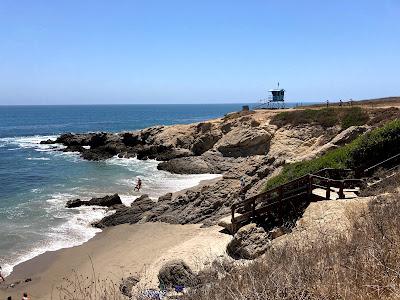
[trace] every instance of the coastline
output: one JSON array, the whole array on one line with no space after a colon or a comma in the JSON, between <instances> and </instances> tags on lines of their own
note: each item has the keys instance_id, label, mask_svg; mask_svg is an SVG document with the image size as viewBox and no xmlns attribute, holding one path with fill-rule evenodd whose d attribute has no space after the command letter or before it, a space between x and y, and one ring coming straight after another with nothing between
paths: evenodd
<instances>
[{"instance_id":1,"label":"coastline","mask_svg":"<svg viewBox=\"0 0 400 300\"><path fill-rule=\"evenodd\" d=\"M133 246L145 247L146 251L128 255L137 263L132 265L127 262L116 260L121 263L120 269L113 266L107 273L107 279L111 273L113 282L118 285L121 278L134 274L139 274L145 278L141 284L157 287L157 273L163 262L176 258L183 258L176 252L186 253L186 262L195 270L219 256L225 256L226 245L230 240L231 236L218 232L223 229L218 226L201 229L199 224L178 225L158 222L154 223L150 222L143 224L124 224L103 229L88 240L79 245L64 248L52 251L50 250L15 265L12 272L6 278L6 283L0 283L0 298L13 297L18 297L27 290L36 299L51 299L59 293L55 290L64 282L64 278L75 272L84 275L92 275L90 259L101 256L113 255L115 248L108 249L104 246L113 243L119 244L118 249L125 254L118 257L126 257L125 250L131 245L125 245L127 236L131 236L128 242L133 242ZM192 189L200 188L206 185L215 183L221 179L222 175L215 178L202 180L197 185L171 193L175 196L179 196ZM124 271L124 265L130 265L130 270ZM12 288L8 287L11 283L20 282ZM175 248L187 244L179 252ZM161 235L167 238L152 238ZM31 279L31 282L23 282L27 279ZM208 239L205 243L201 243L204 239ZM72 260L73 264L67 265ZM138 244L133 240L139 240ZM150 239L144 242L146 238Z\"/></svg>"},{"instance_id":2,"label":"coastline","mask_svg":"<svg viewBox=\"0 0 400 300\"><path fill-rule=\"evenodd\" d=\"M107 279L118 285L121 279L132 274L141 277L141 286L156 287L158 270L166 261L179 258L185 260L193 270L198 270L214 258L225 255L226 245L232 237L220 232L221 227L216 226L205 228L200 228L201 224L179 225L163 223L146 223L144 224L120 225L106 229L87 242L79 246L44 253L15 267L11 275L6 278L6 283L22 281L13 288L5 288L4 283L0 285L0 297L5 298L9 296L19 298L24 291L28 291L33 299L57 299L58 295L57 288L66 283L65 278L72 280L74 275L78 274L85 277L93 275L92 266L95 270L96 278ZM31 282L24 282L26 278L31 278Z\"/></svg>"}]
</instances>

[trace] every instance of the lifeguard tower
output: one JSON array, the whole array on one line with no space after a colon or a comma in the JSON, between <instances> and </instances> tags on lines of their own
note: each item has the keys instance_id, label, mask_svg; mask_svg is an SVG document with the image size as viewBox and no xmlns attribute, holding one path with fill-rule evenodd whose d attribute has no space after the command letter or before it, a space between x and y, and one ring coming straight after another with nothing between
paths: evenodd
<instances>
[{"instance_id":1,"label":"lifeguard tower","mask_svg":"<svg viewBox=\"0 0 400 300\"><path fill-rule=\"evenodd\" d=\"M281 109L285 108L285 104L284 99L285 90L280 88L279 85L279 81L277 89L271 89L267 92L271 93L271 95L269 95L267 99L264 99L260 100L261 104L259 107L263 107L269 109Z\"/></svg>"}]
</instances>

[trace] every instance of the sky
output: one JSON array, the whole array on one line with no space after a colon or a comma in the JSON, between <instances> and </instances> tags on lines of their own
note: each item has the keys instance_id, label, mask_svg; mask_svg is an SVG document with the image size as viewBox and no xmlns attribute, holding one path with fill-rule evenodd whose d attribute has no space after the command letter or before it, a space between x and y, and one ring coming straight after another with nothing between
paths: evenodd
<instances>
[{"instance_id":1,"label":"sky","mask_svg":"<svg viewBox=\"0 0 400 300\"><path fill-rule=\"evenodd\" d=\"M329 1L313 0L253 0L200 0L196 1L184 0L109 1L95 0L0 0L0 105L19 104L84 104L211 103L255 102L268 96L268 89L275 88L278 82L286 91L286 101L297 102L349 99L363 99L400 95L400 0L333 0Z\"/></svg>"}]
</instances>

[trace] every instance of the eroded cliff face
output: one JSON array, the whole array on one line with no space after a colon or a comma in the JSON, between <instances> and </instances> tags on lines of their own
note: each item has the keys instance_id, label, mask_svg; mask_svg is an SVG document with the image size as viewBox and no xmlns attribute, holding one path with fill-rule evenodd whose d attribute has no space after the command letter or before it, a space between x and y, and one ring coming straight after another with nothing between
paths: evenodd
<instances>
[{"instance_id":1,"label":"eroded cliff face","mask_svg":"<svg viewBox=\"0 0 400 300\"><path fill-rule=\"evenodd\" d=\"M207 225L216 223L220 218L229 214L231 205L240 200L240 177L245 179L245 196L248 197L259 193L267 179L279 170L280 166L287 162L292 162L311 158L337 146L350 141L366 129L350 128L344 133L339 126L327 128L317 125L284 126L279 128L269 123L275 112L261 110L229 114L223 118L194 124L166 126L157 126L138 131L115 134L106 133L66 134L59 137L56 142L64 144L67 148L63 151L79 151L84 159L99 160L115 156L124 157L136 156L140 159L153 159L160 160L159 169L181 174L210 173L222 174L221 179L177 194L163 197L149 209L143 213L140 219L136 214L131 218L123 218L124 222L162 221L172 223L203 223ZM107 219L107 224L99 225L115 224Z\"/></svg>"}]
</instances>

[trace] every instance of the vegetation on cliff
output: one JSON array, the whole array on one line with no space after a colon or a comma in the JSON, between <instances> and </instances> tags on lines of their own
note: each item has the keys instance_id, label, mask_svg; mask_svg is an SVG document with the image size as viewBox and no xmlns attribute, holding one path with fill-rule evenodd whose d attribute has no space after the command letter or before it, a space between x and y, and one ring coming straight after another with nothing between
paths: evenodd
<instances>
[{"instance_id":1,"label":"vegetation on cliff","mask_svg":"<svg viewBox=\"0 0 400 300\"><path fill-rule=\"evenodd\" d=\"M281 127L289 124L294 126L304 124L309 124L320 125L326 128L338 125L345 129L351 126L358 126L366 124L369 119L368 113L360 107L352 107L348 108L331 108L315 109L295 110L282 112L273 116L270 123Z\"/></svg>"},{"instance_id":2,"label":"vegetation on cliff","mask_svg":"<svg viewBox=\"0 0 400 300\"><path fill-rule=\"evenodd\" d=\"M388 122L383 126L375 129L359 137L350 143L342 147L333 150L317 158L308 161L304 161L285 165L280 174L270 179L265 185L264 190L270 189L307 174L312 173L324 168L365 168L396 154L400 151L399 147L400 143L400 119Z\"/></svg>"},{"instance_id":3,"label":"vegetation on cliff","mask_svg":"<svg viewBox=\"0 0 400 300\"><path fill-rule=\"evenodd\" d=\"M322 231L316 236L305 238L301 243L288 241L280 247L271 247L264 256L249 264L225 267L225 276L202 276L206 279L199 288L191 290L186 299L224 299L228 300L263 299L397 299L400 292L399 264L400 258L400 204L397 200L398 194L381 196L371 201L363 213L362 218L353 216L349 217L353 225L343 234L332 235ZM214 274L215 266L208 273Z\"/></svg>"}]
</instances>

